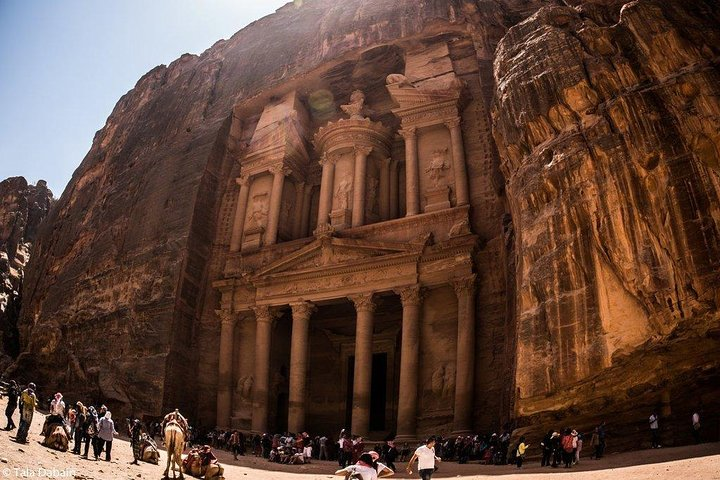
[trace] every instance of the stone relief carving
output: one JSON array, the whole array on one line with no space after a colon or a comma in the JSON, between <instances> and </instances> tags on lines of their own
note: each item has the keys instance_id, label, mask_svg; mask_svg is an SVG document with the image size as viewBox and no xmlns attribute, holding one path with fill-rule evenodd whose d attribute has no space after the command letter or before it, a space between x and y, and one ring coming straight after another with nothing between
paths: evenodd
<instances>
[{"instance_id":1,"label":"stone relief carving","mask_svg":"<svg viewBox=\"0 0 720 480\"><path fill-rule=\"evenodd\" d=\"M248 375L238 379L236 387L236 394L244 401L252 401L252 392L254 383L254 379L252 375Z\"/></svg>"},{"instance_id":2,"label":"stone relief carving","mask_svg":"<svg viewBox=\"0 0 720 480\"><path fill-rule=\"evenodd\" d=\"M352 92L350 99L350 103L345 105L341 105L341 109L352 119L362 119L365 108L364 104L365 102L365 97L364 93L360 90L356 90Z\"/></svg>"},{"instance_id":3,"label":"stone relief carving","mask_svg":"<svg viewBox=\"0 0 720 480\"><path fill-rule=\"evenodd\" d=\"M471 233L470 227L468 219L462 219L451 227L449 231L449 237L451 238L466 235Z\"/></svg>"},{"instance_id":4,"label":"stone relief carving","mask_svg":"<svg viewBox=\"0 0 720 480\"><path fill-rule=\"evenodd\" d=\"M349 175L345 175L342 179L335 190L333 198L333 202L336 210L344 210L348 208L349 198L349 194L352 190L352 180Z\"/></svg>"},{"instance_id":5,"label":"stone relief carving","mask_svg":"<svg viewBox=\"0 0 720 480\"><path fill-rule=\"evenodd\" d=\"M268 212L268 197L267 193L256 195L252 197L252 209L249 220L248 219L246 230L252 230L264 228L267 220Z\"/></svg>"},{"instance_id":6,"label":"stone relief carving","mask_svg":"<svg viewBox=\"0 0 720 480\"><path fill-rule=\"evenodd\" d=\"M367 195L365 205L365 210L367 214L376 212L378 204L378 197L377 195L379 183L377 178L371 177L368 182L367 191Z\"/></svg>"},{"instance_id":7,"label":"stone relief carving","mask_svg":"<svg viewBox=\"0 0 720 480\"><path fill-rule=\"evenodd\" d=\"M441 186L441 182L445 176L445 172L448 168L446 160L447 152L447 148L443 149L438 149L434 150L429 164L425 170L425 172L429 177L433 183L434 187L438 188Z\"/></svg>"},{"instance_id":8,"label":"stone relief carving","mask_svg":"<svg viewBox=\"0 0 720 480\"><path fill-rule=\"evenodd\" d=\"M410 81L404 74L391 74L386 77L386 85L410 86L412 86Z\"/></svg>"}]
</instances>

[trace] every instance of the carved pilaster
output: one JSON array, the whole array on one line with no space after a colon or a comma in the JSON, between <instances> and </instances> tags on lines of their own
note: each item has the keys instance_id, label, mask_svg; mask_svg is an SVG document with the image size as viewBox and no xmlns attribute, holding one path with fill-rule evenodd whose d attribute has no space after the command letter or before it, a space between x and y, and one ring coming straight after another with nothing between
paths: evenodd
<instances>
[{"instance_id":1,"label":"carved pilaster","mask_svg":"<svg viewBox=\"0 0 720 480\"><path fill-rule=\"evenodd\" d=\"M406 170L406 215L409 216L420 213L419 193L419 170L417 144L417 132L415 127L410 127L399 131L405 140Z\"/></svg>"}]
</instances>

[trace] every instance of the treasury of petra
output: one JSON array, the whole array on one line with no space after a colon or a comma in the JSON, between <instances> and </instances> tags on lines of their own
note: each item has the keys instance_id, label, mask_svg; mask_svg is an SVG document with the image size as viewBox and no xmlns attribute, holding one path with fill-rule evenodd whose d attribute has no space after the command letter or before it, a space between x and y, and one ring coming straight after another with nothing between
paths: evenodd
<instances>
[{"instance_id":1,"label":"treasury of petra","mask_svg":"<svg viewBox=\"0 0 720 480\"><path fill-rule=\"evenodd\" d=\"M713 1L533 0L336 1L309 0L289 4L197 55L188 55L149 72L120 100L60 199L42 223L25 275L17 357L7 373L68 394L103 400L117 415L158 416L178 406L194 425L258 432L303 431L336 435L342 427L376 440L395 433L400 442L436 433L492 432L508 427L537 436L565 421L588 431L604 419L616 438L612 449L646 434L647 416L657 407L677 442L688 442L691 412L720 402L720 154L720 13ZM707 422L718 422L716 408L706 411Z\"/></svg>"}]
</instances>

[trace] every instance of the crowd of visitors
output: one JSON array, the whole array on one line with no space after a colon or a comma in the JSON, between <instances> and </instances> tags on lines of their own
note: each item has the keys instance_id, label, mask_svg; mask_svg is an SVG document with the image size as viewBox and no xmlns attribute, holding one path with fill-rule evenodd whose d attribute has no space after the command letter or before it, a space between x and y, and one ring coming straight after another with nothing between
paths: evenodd
<instances>
[{"instance_id":1,"label":"crowd of visitors","mask_svg":"<svg viewBox=\"0 0 720 480\"><path fill-rule=\"evenodd\" d=\"M191 450L201 463L206 455L215 459L210 446L231 452L236 460L247 452L270 461L285 464L306 464L314 460L339 462L336 475L369 480L391 475L396 471L395 461L407 462L407 473L412 473L416 460L418 476L424 480L430 479L441 461L456 461L461 464L476 461L482 464L504 465L511 464L520 469L532 445L522 435L511 447L511 432L454 436L450 437L432 436L419 445L396 444L392 436L380 444L367 445L364 438L342 429L335 440L329 436L311 436L307 432L275 434L245 434L239 430L214 430L207 433L207 445ZM92 456L97 462L105 452L104 460L110 462L114 437L118 435L112 415L105 405L95 406L78 401L72 407L66 404L62 394L58 392L50 399L42 433L46 438L58 424L65 429L69 442L73 443L72 453L88 459L92 445ZM586 435L570 427L548 430L532 454L539 454L541 467L570 468L580 462L583 450L589 450L591 459L602 459L606 448L606 424L602 421L590 434L589 443ZM23 388L13 380L0 384L0 394L8 398L5 414L7 419L6 431L17 430L15 441L27 444L29 427L39 404L36 387L32 382ZM153 438L162 433L164 425L160 422L143 423L140 419L127 418L127 427L132 449L134 465L143 459L143 453L148 448L158 450ZM660 448L660 417L655 411L648 418L651 448ZM696 443L701 442L701 424L700 415L696 410L691 417L691 431ZM191 445L197 441L195 433L180 414L175 410L173 418L178 418ZM20 414L19 425L15 424L13 417L17 409Z\"/></svg>"},{"instance_id":2,"label":"crowd of visitors","mask_svg":"<svg viewBox=\"0 0 720 480\"><path fill-rule=\"evenodd\" d=\"M60 426L65 432L67 439L58 445L74 444L71 453L90 460L92 446L92 460L100 460L104 452L104 461L111 461L113 441L118 434L112 414L105 405L95 406L86 406L82 401L78 401L72 406L65 403L62 393L58 392L50 399L48 411L40 434L46 439ZM17 430L14 440L19 443L28 443L28 433L35 411L40 405L37 395L36 385L30 382L23 389L13 380L2 384L0 393L8 399L5 414L7 420L6 431ZM132 463L137 464L146 449L152 449L157 453L157 446L139 419L128 419L127 424L134 459ZM13 416L18 409L20 416L19 427L14 423ZM157 460L159 455L149 456Z\"/></svg>"}]
</instances>

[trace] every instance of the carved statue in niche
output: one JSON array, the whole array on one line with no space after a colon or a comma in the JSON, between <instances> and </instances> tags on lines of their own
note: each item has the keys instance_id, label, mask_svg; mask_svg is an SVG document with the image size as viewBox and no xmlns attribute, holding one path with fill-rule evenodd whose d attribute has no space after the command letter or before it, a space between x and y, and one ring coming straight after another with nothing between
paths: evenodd
<instances>
[{"instance_id":1,"label":"carved statue in niche","mask_svg":"<svg viewBox=\"0 0 720 480\"><path fill-rule=\"evenodd\" d=\"M342 179L335 190L333 198L333 201L337 210L344 210L348 208L349 198L349 194L352 190L352 181L349 175L345 175Z\"/></svg>"},{"instance_id":2,"label":"carved statue in niche","mask_svg":"<svg viewBox=\"0 0 720 480\"><path fill-rule=\"evenodd\" d=\"M264 228L268 213L267 193L256 195L252 197L252 210L246 228L251 230L256 229Z\"/></svg>"},{"instance_id":3,"label":"carved statue in niche","mask_svg":"<svg viewBox=\"0 0 720 480\"><path fill-rule=\"evenodd\" d=\"M441 365L433 371L431 379L431 389L432 393L436 396L442 396L444 383L445 367L444 365Z\"/></svg>"},{"instance_id":4,"label":"carved statue in niche","mask_svg":"<svg viewBox=\"0 0 720 480\"><path fill-rule=\"evenodd\" d=\"M341 105L341 109L352 119L362 119L365 108L364 104L365 102L365 97L364 93L360 90L356 90L352 92L350 99L350 103L345 105Z\"/></svg>"},{"instance_id":5,"label":"carved statue in niche","mask_svg":"<svg viewBox=\"0 0 720 480\"><path fill-rule=\"evenodd\" d=\"M291 214L292 206L291 202L287 201L288 200L283 200L281 204L281 220L289 222L291 219Z\"/></svg>"},{"instance_id":6,"label":"carved statue in niche","mask_svg":"<svg viewBox=\"0 0 720 480\"><path fill-rule=\"evenodd\" d=\"M434 186L438 189L441 185L441 181L445 176L445 171L448 167L446 161L447 148L443 149L438 149L434 150L429 164L425 171L425 172L432 181Z\"/></svg>"},{"instance_id":7,"label":"carved statue in niche","mask_svg":"<svg viewBox=\"0 0 720 480\"><path fill-rule=\"evenodd\" d=\"M377 178L371 177L368 182L366 202L365 209L366 213L372 213L376 211L376 207L378 203L378 195L377 197L378 185L379 183Z\"/></svg>"},{"instance_id":8,"label":"carved statue in niche","mask_svg":"<svg viewBox=\"0 0 720 480\"><path fill-rule=\"evenodd\" d=\"M239 379L236 386L236 394L239 395L240 399L244 401L250 401L252 398L252 391L254 383L254 379L252 375L248 375Z\"/></svg>"},{"instance_id":9,"label":"carved statue in niche","mask_svg":"<svg viewBox=\"0 0 720 480\"><path fill-rule=\"evenodd\" d=\"M455 368L453 364L448 364L445 368L444 372L443 383L443 387L441 395L444 398L448 398L454 393L455 383Z\"/></svg>"}]
</instances>

